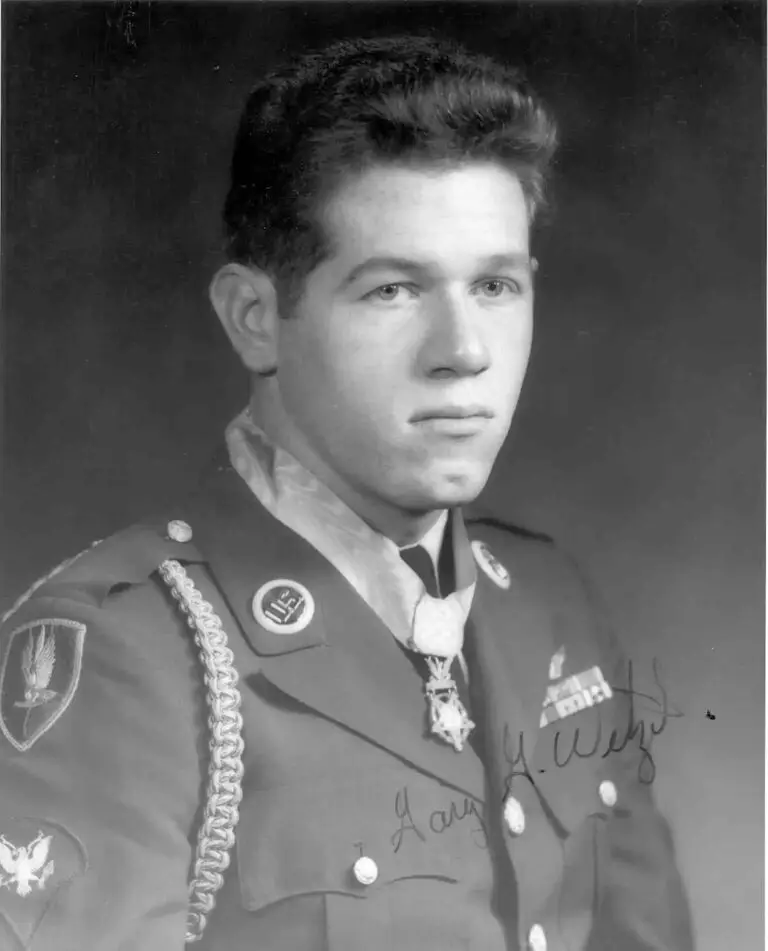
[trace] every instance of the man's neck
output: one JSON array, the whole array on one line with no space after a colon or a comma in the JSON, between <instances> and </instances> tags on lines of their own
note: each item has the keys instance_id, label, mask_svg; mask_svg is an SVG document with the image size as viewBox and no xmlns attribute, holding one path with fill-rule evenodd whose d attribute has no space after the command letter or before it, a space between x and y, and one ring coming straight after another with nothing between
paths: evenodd
<instances>
[{"instance_id":1,"label":"man's neck","mask_svg":"<svg viewBox=\"0 0 768 951\"><path fill-rule=\"evenodd\" d=\"M270 441L290 454L319 480L372 529L389 538L400 548L417 543L435 526L445 510L413 511L404 510L357 490L342 479L307 445L306 440L297 433L281 406L274 406L269 399L263 400L260 393L259 400L252 399L250 405L250 415L256 425L261 428Z\"/></svg>"}]
</instances>

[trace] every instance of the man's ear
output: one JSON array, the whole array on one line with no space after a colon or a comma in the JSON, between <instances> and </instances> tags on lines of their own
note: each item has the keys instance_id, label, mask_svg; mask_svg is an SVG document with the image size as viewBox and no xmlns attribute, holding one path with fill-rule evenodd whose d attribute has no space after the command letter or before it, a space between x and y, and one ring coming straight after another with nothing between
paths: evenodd
<instances>
[{"instance_id":1,"label":"man's ear","mask_svg":"<svg viewBox=\"0 0 768 951\"><path fill-rule=\"evenodd\" d=\"M272 280L262 271L230 262L216 273L210 285L210 300L234 348L247 368L262 375L267 375L277 368L277 349L278 311L277 294Z\"/></svg>"}]
</instances>

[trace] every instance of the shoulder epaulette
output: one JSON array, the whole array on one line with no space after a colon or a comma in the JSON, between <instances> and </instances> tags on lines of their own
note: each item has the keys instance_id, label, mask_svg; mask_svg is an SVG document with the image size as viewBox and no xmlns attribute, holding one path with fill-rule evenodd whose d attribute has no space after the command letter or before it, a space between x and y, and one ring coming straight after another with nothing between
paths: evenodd
<instances>
[{"instance_id":1,"label":"shoulder epaulette","mask_svg":"<svg viewBox=\"0 0 768 951\"><path fill-rule=\"evenodd\" d=\"M201 555L192 544L171 539L166 531L168 520L154 520L134 525L101 541L96 541L78 554L65 560L33 583L0 618L2 625L33 597L43 597L54 587L58 592L63 588L88 591L89 597L99 602L117 585L143 583L168 559L177 559L187 564L202 561Z\"/></svg>"},{"instance_id":2,"label":"shoulder epaulette","mask_svg":"<svg viewBox=\"0 0 768 951\"><path fill-rule=\"evenodd\" d=\"M111 584L126 583L141 583L151 576L163 561L170 558L182 560L186 563L200 561L201 557L192 541L180 541L169 537L167 528L170 523L166 520L153 520L136 524L111 536L88 550L73 563L59 580L76 583L81 580L92 581L97 578Z\"/></svg>"},{"instance_id":3,"label":"shoulder epaulette","mask_svg":"<svg viewBox=\"0 0 768 951\"><path fill-rule=\"evenodd\" d=\"M466 525L484 525L505 531L522 538L538 541L549 544L555 544L554 539L550 536L544 533L537 532L502 520L495 517L482 515L475 515L466 518Z\"/></svg>"}]
</instances>

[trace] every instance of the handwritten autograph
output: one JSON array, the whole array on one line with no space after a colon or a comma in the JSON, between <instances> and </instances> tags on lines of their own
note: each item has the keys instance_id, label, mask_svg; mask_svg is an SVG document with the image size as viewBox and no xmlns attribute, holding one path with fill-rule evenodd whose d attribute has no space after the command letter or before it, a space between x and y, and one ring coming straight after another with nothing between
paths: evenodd
<instances>
[{"instance_id":1,"label":"handwritten autograph","mask_svg":"<svg viewBox=\"0 0 768 951\"><path fill-rule=\"evenodd\" d=\"M447 810L437 809L430 811L425 827L433 834L442 835L457 823L473 818L478 824L469 831L473 842L480 848L484 849L488 847L487 832L484 820L481 814L479 804L471 797L464 797L463 801L459 802L452 800ZM395 799L395 813L400 825L390 838L394 853L398 852L407 833L415 835L423 842L427 842L427 836L423 830L424 826L417 825L412 814L409 799L408 786L398 789Z\"/></svg>"},{"instance_id":2,"label":"handwritten autograph","mask_svg":"<svg viewBox=\"0 0 768 951\"><path fill-rule=\"evenodd\" d=\"M599 755L603 758L621 752L637 738L637 745L641 754L638 764L638 781L647 785L652 784L656 776L656 766L651 750L653 738L663 733L670 719L682 717L682 713L670 706L666 689L661 682L660 667L658 660L654 658L652 665L654 679L661 695L660 699L634 690L634 672L632 660L627 662L627 687L611 687L614 693L627 695L629 699L627 721L624 730L614 728L603 747L602 721L598 719L596 735L591 745L582 747L580 727L576 727L568 741L570 748L563 742L560 729L555 733L553 753L556 766L564 768L574 757L586 759ZM517 749L512 744L508 723L504 735L504 753L511 770L506 779L507 787L515 776L523 775L533 782L526 758L522 730L519 735ZM638 697L651 702L656 708L652 712L660 716L660 721L647 723L636 715L635 703Z\"/></svg>"},{"instance_id":3,"label":"handwritten autograph","mask_svg":"<svg viewBox=\"0 0 768 951\"><path fill-rule=\"evenodd\" d=\"M640 756L638 762L638 781L646 786L654 782L657 768L651 751L653 739L663 733L669 721L684 716L670 704L667 691L662 683L659 662L655 657L652 663L653 677L661 696L657 697L634 690L634 670L632 661L627 661L627 687L612 687L613 693L628 696L626 725L612 729L610 735L604 739L601 720L597 722L596 734L589 744L583 744L580 728L576 727L566 741L560 729L554 734L553 759L558 768L566 767L573 758L588 759L598 755L603 759L622 752L636 739ZM447 809L434 809L425 817L414 817L410 803L408 787L404 786L396 792L394 808L399 825L390 838L394 854L399 851L409 834L426 843L428 835L441 835L458 824L473 821L470 836L479 848L488 849L488 836L481 805L469 797L451 801ZM507 723L504 732L504 755L510 768L506 778L507 790L515 776L525 776L534 782L526 757L524 733L520 731L516 746ZM637 715L636 704L638 700L648 701L652 706L652 713L659 720L647 722ZM597 813L596 817L607 818Z\"/></svg>"}]
</instances>

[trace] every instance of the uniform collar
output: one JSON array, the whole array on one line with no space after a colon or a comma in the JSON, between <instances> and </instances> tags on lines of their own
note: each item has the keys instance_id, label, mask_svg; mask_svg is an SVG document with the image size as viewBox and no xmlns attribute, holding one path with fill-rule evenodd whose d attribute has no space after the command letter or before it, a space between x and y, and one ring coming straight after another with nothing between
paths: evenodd
<instances>
[{"instance_id":1,"label":"uniform collar","mask_svg":"<svg viewBox=\"0 0 768 951\"><path fill-rule=\"evenodd\" d=\"M381 619L394 637L406 646L410 643L417 607L422 600L431 601L422 580L400 557L400 551L394 542L372 528L290 453L271 441L246 410L232 420L226 435L231 464L248 487L269 513L312 545L338 570ZM455 634L452 645L460 650L462 632L474 595L476 576L471 556L463 553L454 557L456 585L440 607L451 615ZM430 552L435 570L439 577L438 556L448 520L447 509L421 540ZM468 545L462 533L450 531L453 545Z\"/></svg>"},{"instance_id":2,"label":"uniform collar","mask_svg":"<svg viewBox=\"0 0 768 951\"><path fill-rule=\"evenodd\" d=\"M439 517L433 526L416 542L400 547L401 552L414 547L420 546L424 548L430 556L436 575L439 575L439 559L445 536L449 513L447 509L441 512Z\"/></svg>"}]
</instances>

